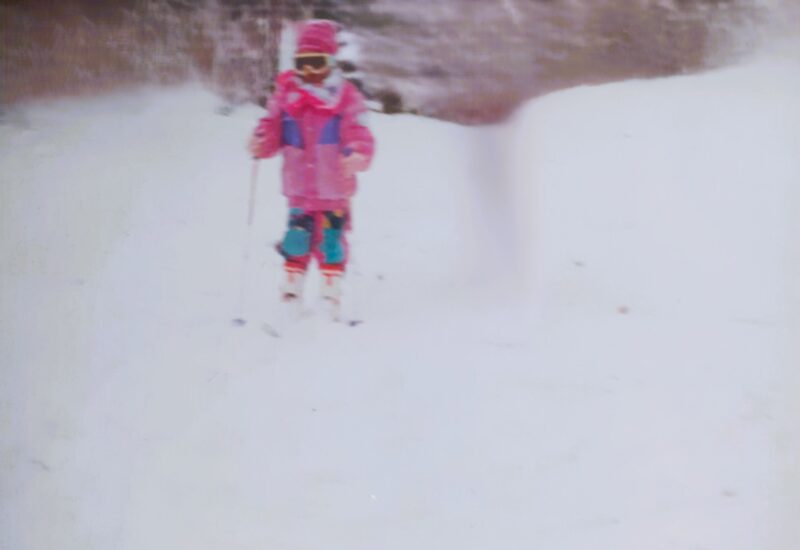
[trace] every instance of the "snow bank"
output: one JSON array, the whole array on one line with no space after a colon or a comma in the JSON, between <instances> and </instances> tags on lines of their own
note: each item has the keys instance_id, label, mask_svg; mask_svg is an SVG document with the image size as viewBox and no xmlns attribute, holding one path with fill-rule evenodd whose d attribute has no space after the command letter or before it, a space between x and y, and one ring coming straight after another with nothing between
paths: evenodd
<instances>
[{"instance_id":1,"label":"snow bank","mask_svg":"<svg viewBox=\"0 0 800 550\"><path fill-rule=\"evenodd\" d=\"M795 244L787 196L800 175L797 157L799 80L792 64L763 64L699 76L581 88L550 96L523 109L513 130L511 164L515 188L525 199L518 201L525 234L535 238L527 261L537 283L536 294L545 304L604 311L626 304L646 313L675 316L706 314L727 319L774 321L785 319L790 305L785 301L786 278L794 274L786 262Z\"/></svg>"}]
</instances>

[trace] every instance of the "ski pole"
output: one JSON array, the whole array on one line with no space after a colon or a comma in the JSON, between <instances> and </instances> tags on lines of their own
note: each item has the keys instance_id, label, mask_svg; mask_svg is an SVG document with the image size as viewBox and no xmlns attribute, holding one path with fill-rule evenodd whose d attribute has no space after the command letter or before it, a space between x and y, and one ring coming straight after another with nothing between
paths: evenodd
<instances>
[{"instance_id":1,"label":"ski pole","mask_svg":"<svg viewBox=\"0 0 800 550\"><path fill-rule=\"evenodd\" d=\"M247 322L243 315L246 280L250 254L252 229L255 213L255 208L257 191L258 173L258 161L254 159L251 166L250 185L248 204L246 234L243 251L243 257L240 278L238 308L239 316L233 320L233 324L237 326L244 326Z\"/></svg>"},{"instance_id":2,"label":"ski pole","mask_svg":"<svg viewBox=\"0 0 800 550\"><path fill-rule=\"evenodd\" d=\"M251 167L250 188L247 223L248 227L248 236L254 219L258 176L258 160L253 160Z\"/></svg>"}]
</instances>

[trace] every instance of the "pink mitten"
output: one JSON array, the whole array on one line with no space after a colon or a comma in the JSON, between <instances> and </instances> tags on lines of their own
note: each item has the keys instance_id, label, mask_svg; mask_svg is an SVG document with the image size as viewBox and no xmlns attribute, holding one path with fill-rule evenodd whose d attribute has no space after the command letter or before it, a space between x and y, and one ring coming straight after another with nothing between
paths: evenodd
<instances>
[{"instance_id":1,"label":"pink mitten","mask_svg":"<svg viewBox=\"0 0 800 550\"><path fill-rule=\"evenodd\" d=\"M344 177L348 178L352 176L357 172L364 171L369 167L369 160L367 156L359 153L352 153L342 159L342 169Z\"/></svg>"},{"instance_id":2,"label":"pink mitten","mask_svg":"<svg viewBox=\"0 0 800 550\"><path fill-rule=\"evenodd\" d=\"M280 148L280 142L275 122L271 117L265 117L260 120L248 145L248 149L253 158L259 159L264 158L268 158L276 154Z\"/></svg>"}]
</instances>

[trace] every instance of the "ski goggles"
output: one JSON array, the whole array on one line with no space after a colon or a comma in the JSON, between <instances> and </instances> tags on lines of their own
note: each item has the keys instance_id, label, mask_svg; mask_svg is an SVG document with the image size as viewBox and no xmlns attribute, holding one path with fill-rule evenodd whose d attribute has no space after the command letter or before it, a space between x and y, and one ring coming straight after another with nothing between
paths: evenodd
<instances>
[{"instance_id":1,"label":"ski goggles","mask_svg":"<svg viewBox=\"0 0 800 550\"><path fill-rule=\"evenodd\" d=\"M309 72L318 74L324 72L329 68L330 58L329 54L317 53L301 53L294 56L294 64L296 72L302 73Z\"/></svg>"}]
</instances>

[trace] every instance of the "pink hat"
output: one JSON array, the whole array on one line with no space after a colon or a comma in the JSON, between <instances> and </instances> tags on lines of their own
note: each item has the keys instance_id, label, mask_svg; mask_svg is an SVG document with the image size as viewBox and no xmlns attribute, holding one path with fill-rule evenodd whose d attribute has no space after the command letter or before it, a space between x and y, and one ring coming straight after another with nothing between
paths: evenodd
<instances>
[{"instance_id":1,"label":"pink hat","mask_svg":"<svg viewBox=\"0 0 800 550\"><path fill-rule=\"evenodd\" d=\"M298 35L296 52L313 52L334 55L338 49L338 45L336 37L337 29L337 25L333 21L325 20L310 20L300 26Z\"/></svg>"}]
</instances>

